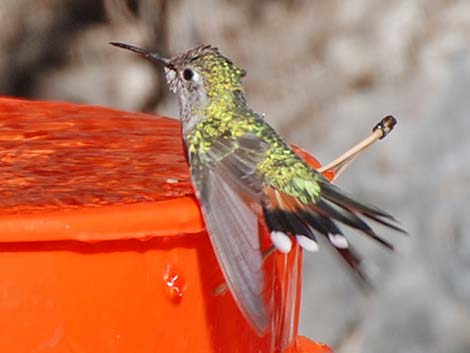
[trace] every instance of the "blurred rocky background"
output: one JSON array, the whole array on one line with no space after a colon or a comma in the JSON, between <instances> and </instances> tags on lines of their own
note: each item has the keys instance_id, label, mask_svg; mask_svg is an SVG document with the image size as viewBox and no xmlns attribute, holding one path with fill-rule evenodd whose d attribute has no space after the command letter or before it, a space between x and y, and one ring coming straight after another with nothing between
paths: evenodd
<instances>
[{"instance_id":1,"label":"blurred rocky background","mask_svg":"<svg viewBox=\"0 0 470 353\"><path fill-rule=\"evenodd\" d=\"M366 152L337 182L355 195L389 210L412 235L407 238L379 228L385 236L393 238L399 250L392 254L352 233L354 240L368 261L376 290L364 295L348 273L328 251L306 255L301 326L301 332L311 338L329 343L337 353L470 353L470 0L328 0L261 0L255 1L177 0L1 0L0 7L0 94L105 105L130 110L142 110L177 116L176 100L166 90L159 70L141 58L108 45L111 40L125 41L170 55L200 43L213 43L249 72L245 80L249 102L255 110L266 113L267 118L291 142L304 147L326 163L366 136L373 125L388 113L396 116L399 123L393 134Z\"/></svg>"}]
</instances>

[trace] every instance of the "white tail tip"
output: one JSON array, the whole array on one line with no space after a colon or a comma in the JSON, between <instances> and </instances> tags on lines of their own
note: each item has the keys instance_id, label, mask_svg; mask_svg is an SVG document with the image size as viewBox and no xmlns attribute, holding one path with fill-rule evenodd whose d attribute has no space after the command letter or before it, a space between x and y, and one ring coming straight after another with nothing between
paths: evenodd
<instances>
[{"instance_id":1,"label":"white tail tip","mask_svg":"<svg viewBox=\"0 0 470 353\"><path fill-rule=\"evenodd\" d=\"M271 239L272 242L276 249L282 253L289 253L292 247L292 241L289 236L285 233L280 231L272 231L270 235Z\"/></svg>"},{"instance_id":2,"label":"white tail tip","mask_svg":"<svg viewBox=\"0 0 470 353\"><path fill-rule=\"evenodd\" d=\"M301 247L307 251L311 252L315 252L319 250L319 246L318 245L315 241L303 235L296 235L296 238L298 243Z\"/></svg>"},{"instance_id":3,"label":"white tail tip","mask_svg":"<svg viewBox=\"0 0 470 353\"><path fill-rule=\"evenodd\" d=\"M339 234L329 234L329 239L332 244L337 248L341 249L345 249L348 248L348 244L347 240L343 235Z\"/></svg>"}]
</instances>

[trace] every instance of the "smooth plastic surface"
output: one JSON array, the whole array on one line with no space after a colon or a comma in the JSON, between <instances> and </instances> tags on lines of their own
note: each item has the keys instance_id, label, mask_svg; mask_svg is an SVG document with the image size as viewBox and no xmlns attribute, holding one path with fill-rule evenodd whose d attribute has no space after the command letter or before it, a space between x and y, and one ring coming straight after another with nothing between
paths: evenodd
<instances>
[{"instance_id":1,"label":"smooth plastic surface","mask_svg":"<svg viewBox=\"0 0 470 353\"><path fill-rule=\"evenodd\" d=\"M291 252L287 258L272 256L265 262L268 279L275 294L276 314L272 329L265 337L258 337L244 320L228 291L220 291L223 280L206 233L190 183L182 147L178 121L161 117L65 103L37 102L6 98L0 99L0 352L18 353L31 352L108 352L112 353L197 352L328 352L327 348L297 336L302 253L298 250Z\"/></svg>"}]
</instances>

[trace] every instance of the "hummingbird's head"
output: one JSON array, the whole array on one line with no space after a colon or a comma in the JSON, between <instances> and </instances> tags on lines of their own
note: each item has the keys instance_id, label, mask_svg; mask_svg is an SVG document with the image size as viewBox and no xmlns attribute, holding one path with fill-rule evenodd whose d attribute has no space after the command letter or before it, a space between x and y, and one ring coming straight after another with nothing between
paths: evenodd
<instances>
[{"instance_id":1,"label":"hummingbird's head","mask_svg":"<svg viewBox=\"0 0 470 353\"><path fill-rule=\"evenodd\" d=\"M243 90L241 79L245 74L245 71L236 66L231 60L221 54L218 49L209 45L200 45L186 51L171 58L164 58L159 55L137 47L122 43L112 42L111 44L129 50L136 52L160 64L164 67L167 82L171 91L177 93L180 101L180 107L182 112L187 109L204 109L209 102L218 98L222 98Z\"/></svg>"}]
</instances>

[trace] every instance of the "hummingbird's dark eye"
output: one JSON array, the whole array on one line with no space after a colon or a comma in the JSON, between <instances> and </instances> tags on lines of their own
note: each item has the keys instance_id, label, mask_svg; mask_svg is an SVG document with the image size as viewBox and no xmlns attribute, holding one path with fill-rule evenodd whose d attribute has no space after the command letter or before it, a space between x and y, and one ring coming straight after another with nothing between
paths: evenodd
<instances>
[{"instance_id":1,"label":"hummingbird's dark eye","mask_svg":"<svg viewBox=\"0 0 470 353\"><path fill-rule=\"evenodd\" d=\"M183 72L183 78L188 81L192 79L194 74L194 72L190 69L185 69Z\"/></svg>"}]
</instances>

